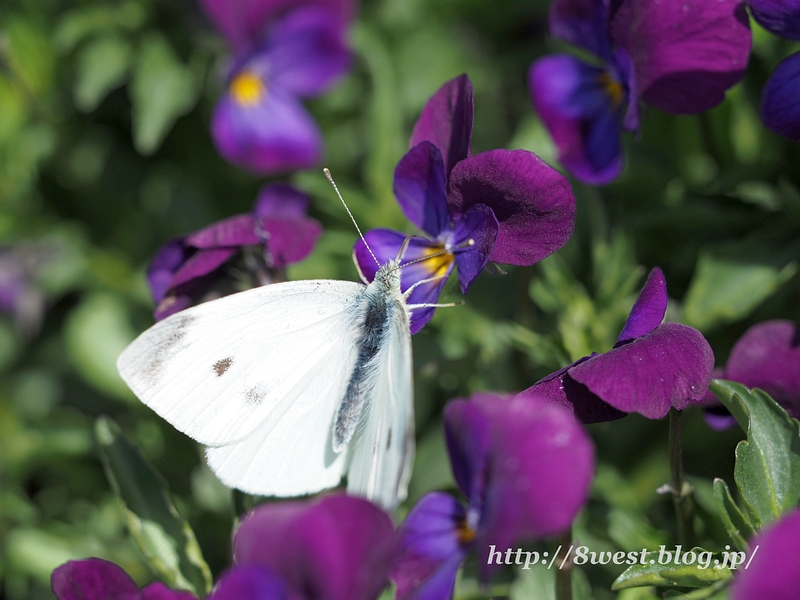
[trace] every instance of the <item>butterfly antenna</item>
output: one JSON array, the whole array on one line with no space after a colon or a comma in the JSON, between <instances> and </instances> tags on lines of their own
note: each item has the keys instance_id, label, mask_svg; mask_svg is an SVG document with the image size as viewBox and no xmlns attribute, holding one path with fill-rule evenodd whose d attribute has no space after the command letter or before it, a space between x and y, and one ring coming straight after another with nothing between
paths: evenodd
<instances>
[{"instance_id":1,"label":"butterfly antenna","mask_svg":"<svg viewBox=\"0 0 800 600\"><path fill-rule=\"evenodd\" d=\"M405 263L400 264L398 268L403 268L407 266L421 262L446 254L452 253L453 251L468 247L474 246L475 240L470 238L462 243L449 249L443 249L434 253L413 259Z\"/></svg>"},{"instance_id":2,"label":"butterfly antenna","mask_svg":"<svg viewBox=\"0 0 800 600\"><path fill-rule=\"evenodd\" d=\"M341 201L344 207L351 219L360 237L370 254L378 265L381 266L381 264L378 260L366 241L354 217L345 202L334 181L328 168L324 168L323 171L326 177L333 187L337 195Z\"/></svg>"}]
</instances>

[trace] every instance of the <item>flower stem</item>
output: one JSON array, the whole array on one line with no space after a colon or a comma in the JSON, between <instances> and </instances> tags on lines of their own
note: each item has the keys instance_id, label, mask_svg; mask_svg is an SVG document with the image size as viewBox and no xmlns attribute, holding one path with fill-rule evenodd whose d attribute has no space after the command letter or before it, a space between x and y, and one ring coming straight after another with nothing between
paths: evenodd
<instances>
[{"instance_id":1,"label":"flower stem","mask_svg":"<svg viewBox=\"0 0 800 600\"><path fill-rule=\"evenodd\" d=\"M573 566L571 554L565 562L564 557L567 553L569 548L572 543L572 528L570 527L568 531L558 537L558 541L560 549L556 558L555 593L556 600L572 600L572 570Z\"/></svg>"},{"instance_id":2,"label":"flower stem","mask_svg":"<svg viewBox=\"0 0 800 600\"><path fill-rule=\"evenodd\" d=\"M693 539L692 522L692 511L690 491L685 482L682 457L683 433L683 413L671 407L669 415L669 431L668 440L671 474L670 486L677 518L678 540L685 548L690 548Z\"/></svg>"}]
</instances>

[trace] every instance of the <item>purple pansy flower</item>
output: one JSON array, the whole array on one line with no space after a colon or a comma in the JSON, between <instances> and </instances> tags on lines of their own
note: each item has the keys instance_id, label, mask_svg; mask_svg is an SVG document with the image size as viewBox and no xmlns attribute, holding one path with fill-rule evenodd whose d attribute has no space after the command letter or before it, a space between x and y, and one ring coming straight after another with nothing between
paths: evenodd
<instances>
[{"instance_id":1,"label":"purple pansy flower","mask_svg":"<svg viewBox=\"0 0 800 600\"><path fill-rule=\"evenodd\" d=\"M771 131L800 142L800 103L796 100L800 94L800 53L795 53L784 59L777 67L768 80L763 91L760 110L762 121ZM778 36L792 40L800 40L800 0L748 0L752 15L761 26Z\"/></svg>"},{"instance_id":2,"label":"purple pansy flower","mask_svg":"<svg viewBox=\"0 0 800 600\"><path fill-rule=\"evenodd\" d=\"M674 323L662 323L667 308L668 298L664 276L660 268L653 268L613 349L603 354L592 354L544 378L523 392L517 397L546 397L553 402L566 406L585 424L620 418L633 411L652 419L663 418L671 408L681 409L702 399L710 383L714 360L713 350L701 333L691 327Z\"/></svg>"},{"instance_id":3,"label":"purple pansy flower","mask_svg":"<svg viewBox=\"0 0 800 600\"><path fill-rule=\"evenodd\" d=\"M594 184L606 184L619 176L623 164L620 130L633 131L639 128L638 104L641 99L670 114L695 114L719 104L724 98L724 92L743 77L752 41L744 5L741 0L692 1L688 0L555 0L550 8L549 25L552 36L595 54L595 61L590 63L569 54L553 55L536 61L529 70L529 84L534 106L558 147L560 161L579 180Z\"/></svg>"},{"instance_id":4,"label":"purple pansy flower","mask_svg":"<svg viewBox=\"0 0 800 600\"><path fill-rule=\"evenodd\" d=\"M797 598L800 579L800 519L800 509L795 509L776 522L749 541L751 551L746 569L740 569L734 578L731 587L731 600L793 600Z\"/></svg>"},{"instance_id":5,"label":"purple pansy flower","mask_svg":"<svg viewBox=\"0 0 800 600\"><path fill-rule=\"evenodd\" d=\"M528 267L561 248L571 236L575 219L575 199L568 180L533 154L524 150L494 150L471 156L470 146L473 116L473 88L468 76L462 75L446 84L429 100L413 130L410 150L400 161L395 171L394 192L407 218L432 238L412 237L403 258L407 262L441 252L439 256L403 268L401 286L404 292L417 283L408 300L411 305L435 303L450 272L457 264L461 290L465 293L488 261ZM362 274L371 282L380 264L396 257L406 235L396 231L380 229L369 231L365 237L378 262L360 240L353 253ZM412 310L411 331L416 334L430 319L435 309L428 307Z\"/></svg>"},{"instance_id":6,"label":"purple pansy flower","mask_svg":"<svg viewBox=\"0 0 800 600\"><path fill-rule=\"evenodd\" d=\"M157 321L207 298L216 297L237 291L232 278L226 276L222 269L240 251L244 253L244 268L253 278L252 285L264 285L282 277L281 270L287 265L305 258L309 254L322 230L321 225L306 215L310 202L308 197L290 186L282 184L272 184L261 188L252 213L233 216L185 237L172 240L162 247L151 262L147 276L156 307L154 315Z\"/></svg>"},{"instance_id":7,"label":"purple pansy flower","mask_svg":"<svg viewBox=\"0 0 800 600\"><path fill-rule=\"evenodd\" d=\"M223 576L210 595L209 600L367 600L374 600L388 583L387 573L394 550L394 533L391 519L384 511L366 500L341 494L331 494L309 501L292 501L262 504L244 518L233 539L233 553L236 565Z\"/></svg>"},{"instance_id":8,"label":"purple pansy flower","mask_svg":"<svg viewBox=\"0 0 800 600\"><path fill-rule=\"evenodd\" d=\"M566 531L586 501L594 469L594 447L580 424L566 410L543 399L516 401L490 394L475 394L470 401L458 400L448 403L444 414L447 445L456 482L468 501L466 506L449 494L435 492L425 495L409 513L399 531L399 557L391 575L398 589L397 600L444 600L452 597L457 570L470 551L477 553L480 579L485 582L507 551L519 541L547 537Z\"/></svg>"},{"instance_id":9,"label":"purple pansy flower","mask_svg":"<svg viewBox=\"0 0 800 600\"><path fill-rule=\"evenodd\" d=\"M353 11L352 0L309 0L305 2L290 2L286 0L201 0L203 7L233 47L235 59L226 82L226 91L214 111L211 128L218 151L229 161L261 174L267 174L313 166L320 161L322 150L322 138L316 124L300 102L300 98L318 95L330 88L348 69L351 57L346 42L346 30Z\"/></svg>"},{"instance_id":10,"label":"purple pansy flower","mask_svg":"<svg viewBox=\"0 0 800 600\"><path fill-rule=\"evenodd\" d=\"M171 589L160 582L154 582L141 589L123 569L114 563L98 558L90 558L82 560L69 561L54 570L51 580L52 590L57 600L197 600L190 592Z\"/></svg>"}]
</instances>

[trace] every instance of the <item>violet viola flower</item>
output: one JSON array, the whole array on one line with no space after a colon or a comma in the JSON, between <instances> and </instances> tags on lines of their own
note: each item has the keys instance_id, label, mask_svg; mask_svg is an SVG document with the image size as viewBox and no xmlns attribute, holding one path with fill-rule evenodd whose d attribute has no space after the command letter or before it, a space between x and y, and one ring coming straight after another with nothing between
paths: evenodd
<instances>
[{"instance_id":1,"label":"violet viola flower","mask_svg":"<svg viewBox=\"0 0 800 600\"><path fill-rule=\"evenodd\" d=\"M795 600L798 596L798 582L800 582L800 563L797 559L800 554L800 509L795 509L750 540L751 556L746 569L738 570L732 582L730 600L754 600L758 599L781 600Z\"/></svg>"},{"instance_id":2,"label":"violet viola flower","mask_svg":"<svg viewBox=\"0 0 800 600\"><path fill-rule=\"evenodd\" d=\"M797 101L800 90L800 53L794 53L780 63L768 80L762 94L760 111L762 120L768 129L793 140L800 141L800 105ZM800 0L748 0L752 15L760 25L774 34L790 40L800 40Z\"/></svg>"},{"instance_id":3,"label":"violet viola flower","mask_svg":"<svg viewBox=\"0 0 800 600\"><path fill-rule=\"evenodd\" d=\"M89 558L65 563L54 570L51 580L52 590L57 600L198 600L191 592L171 589L160 582L154 582L141 589L123 569L114 563L98 558Z\"/></svg>"},{"instance_id":4,"label":"violet viola flower","mask_svg":"<svg viewBox=\"0 0 800 600\"><path fill-rule=\"evenodd\" d=\"M231 162L260 174L268 174L313 166L321 160L322 138L316 124L300 102L300 98L319 95L329 89L348 69L351 57L346 42L346 29L353 12L353 0L309 0L298 2L283 0L201 0L203 7L232 46L236 57L227 79L225 93L215 109L211 126L212 136L220 154Z\"/></svg>"},{"instance_id":5,"label":"violet viola flower","mask_svg":"<svg viewBox=\"0 0 800 600\"><path fill-rule=\"evenodd\" d=\"M739 0L696 1L692 0L555 0L550 8L549 25L552 36L595 55L591 63L568 54L548 56L535 62L529 70L529 84L534 106L558 147L559 160L577 179L590 184L606 184L618 177L623 165L620 131L636 131L639 126L639 100L644 101L670 114L697 114L722 102L725 91L741 79L746 68L751 44L751 35L743 2Z\"/></svg>"},{"instance_id":6,"label":"violet viola flower","mask_svg":"<svg viewBox=\"0 0 800 600\"><path fill-rule=\"evenodd\" d=\"M366 500L341 494L331 494L309 501L292 501L262 504L249 513L243 520L233 539L233 553L236 565L223 575L208 600L374 600L388 583L387 573L394 550L394 533L391 519L384 511Z\"/></svg>"},{"instance_id":7,"label":"violet viola flower","mask_svg":"<svg viewBox=\"0 0 800 600\"><path fill-rule=\"evenodd\" d=\"M399 556L392 573L397 589L397 600L445 600L452 597L457 570L470 552L478 554L479 576L484 583L515 544L521 541L549 537L567 530L587 499L594 468L594 450L588 435L568 411L541 398L522 402L486 393L474 395L470 401L458 400L448 403L444 414L447 445L456 482L468 501L467 507L449 494L438 492L427 493L411 510L399 530Z\"/></svg>"},{"instance_id":8,"label":"violet viola flower","mask_svg":"<svg viewBox=\"0 0 800 600\"><path fill-rule=\"evenodd\" d=\"M572 235L575 218L575 198L568 180L532 153L524 150L494 150L471 156L470 146L473 117L473 88L468 76L462 75L445 84L428 102L414 128L409 151L399 162L394 175L394 192L407 218L432 238L412 237L403 258L407 262L441 252L438 256L404 267L400 287L404 292L417 283L409 298L409 304L434 304L453 266L457 264L461 290L464 294L489 261L520 266L532 265L562 247ZM407 234L385 229L368 231L365 237L378 262L373 257L361 240L355 245L354 254L360 270L367 280L373 280L380 263L396 258ZM411 312L411 332L416 333L431 319L435 308L427 307Z\"/></svg>"},{"instance_id":9,"label":"violet viola flower","mask_svg":"<svg viewBox=\"0 0 800 600\"><path fill-rule=\"evenodd\" d=\"M713 350L701 333L691 327L674 323L662 323L667 307L668 299L663 271L656 267L651 272L613 349L605 353L585 357L546 377L521 393L517 397L546 397L553 402L570 408L581 422L590 423L614 420L634 411L650 419L663 418L672 407L681 410L690 403L700 401L708 389L714 364Z\"/></svg>"},{"instance_id":10,"label":"violet viola flower","mask_svg":"<svg viewBox=\"0 0 800 600\"><path fill-rule=\"evenodd\" d=\"M151 262L147 274L152 295L156 304L155 319L160 320L203 300L235 292L233 277L227 277L223 269L240 252L244 254L244 270L252 276L251 287L270 283L283 277L281 270L289 264L303 259L310 253L322 230L321 225L306 215L310 202L309 197L290 186L278 183L262 187L252 213L233 216L185 237L172 240L162 247Z\"/></svg>"}]
</instances>

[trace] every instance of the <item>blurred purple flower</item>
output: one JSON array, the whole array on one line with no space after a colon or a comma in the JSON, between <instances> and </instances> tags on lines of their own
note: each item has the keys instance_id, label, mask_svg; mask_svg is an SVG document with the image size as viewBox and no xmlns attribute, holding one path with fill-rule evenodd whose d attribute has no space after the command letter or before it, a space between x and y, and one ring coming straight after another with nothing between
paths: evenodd
<instances>
[{"instance_id":1,"label":"blurred purple flower","mask_svg":"<svg viewBox=\"0 0 800 600\"><path fill-rule=\"evenodd\" d=\"M394 533L391 519L383 510L365 500L340 494L331 494L309 501L292 501L262 504L244 518L233 539L233 553L236 565L223 576L209 596L209 600L369 600L374 600L388 583L387 573L394 550Z\"/></svg>"},{"instance_id":2,"label":"blurred purple flower","mask_svg":"<svg viewBox=\"0 0 800 600\"><path fill-rule=\"evenodd\" d=\"M17 329L27 335L35 334L40 328L45 311L45 297L36 282L37 274L46 263L53 260L58 253L58 248L34 242L29 242L7 247L0 248L0 312L12 318Z\"/></svg>"},{"instance_id":3,"label":"blurred purple flower","mask_svg":"<svg viewBox=\"0 0 800 600\"><path fill-rule=\"evenodd\" d=\"M568 180L532 153L524 150L494 150L471 156L470 146L473 117L473 88L468 76L463 75L445 84L427 103L413 131L410 150L399 162L394 174L394 192L407 218L432 238L412 237L403 259L407 262L440 252L439 256L403 268L401 286L404 292L417 283L408 300L410 305L435 303L453 266L457 265L461 289L464 294L489 261L522 266L532 265L562 247L572 235L575 218L575 199ZM369 231L365 237L380 264L396 257L406 235L396 231L380 229ZM379 266L360 239L353 250L359 268L368 281L372 281ZM430 320L435 309L427 307L412 310L411 332L416 333Z\"/></svg>"},{"instance_id":4,"label":"blurred purple flower","mask_svg":"<svg viewBox=\"0 0 800 600\"><path fill-rule=\"evenodd\" d=\"M111 562L98 558L88 558L82 560L70 561L60 566L53 571L51 583L53 593L58 600L197 600L194 595L186 591L173 590L160 582L154 582L141 589L121 567Z\"/></svg>"},{"instance_id":5,"label":"blurred purple flower","mask_svg":"<svg viewBox=\"0 0 800 600\"><path fill-rule=\"evenodd\" d=\"M760 111L762 120L767 127L774 132L796 141L800 141L800 104L796 101L800 93L800 53L796 53L784 59L777 67L766 83L762 95ZM800 40L800 0L748 0L752 15L761 26L778 36L792 40Z\"/></svg>"},{"instance_id":6,"label":"blurred purple flower","mask_svg":"<svg viewBox=\"0 0 800 600\"><path fill-rule=\"evenodd\" d=\"M555 0L550 8L549 25L552 36L595 54L595 61L588 62L568 54L548 56L535 62L529 70L529 84L534 106L558 147L560 161L579 180L594 184L606 184L620 175L623 163L620 131L636 131L639 126L639 101L643 100L670 114L696 114L723 102L725 91L742 79L747 63L752 39L743 0L698 1L694 0Z\"/></svg>"},{"instance_id":7,"label":"blurred purple flower","mask_svg":"<svg viewBox=\"0 0 800 600\"><path fill-rule=\"evenodd\" d=\"M203 7L233 47L235 59L226 81L226 91L216 108L212 118L211 131L218 150L228 161L261 174L268 174L313 166L321 160L322 139L316 124L300 102L300 98L318 95L330 88L349 68L351 58L346 41L346 30L353 11L352 0L308 0L302 3L283 0L201 0Z\"/></svg>"},{"instance_id":8,"label":"blurred purple flower","mask_svg":"<svg viewBox=\"0 0 800 600\"><path fill-rule=\"evenodd\" d=\"M545 397L574 411L575 416L585 424L616 419L634 411L650 419L663 418L672 407L680 410L704 397L710 383L714 360L713 350L701 333L691 327L674 323L662 323L666 311L668 299L663 271L656 267L651 272L613 349L603 354L591 354L544 378L517 396L520 397Z\"/></svg>"},{"instance_id":9,"label":"blurred purple flower","mask_svg":"<svg viewBox=\"0 0 800 600\"><path fill-rule=\"evenodd\" d=\"M749 543L751 550L747 568L738 570L732 582L730 594L731 600L795 600L798 596L798 588L800 580L800 520L800 509L795 509L751 539Z\"/></svg>"},{"instance_id":10,"label":"blurred purple flower","mask_svg":"<svg viewBox=\"0 0 800 600\"><path fill-rule=\"evenodd\" d=\"M251 286L263 285L283 278L281 270L289 264L303 259L310 253L322 229L320 224L306 215L310 202L308 197L291 186L280 184L272 184L261 188L252 213L233 216L185 237L172 240L162 247L151 262L147 275L152 295L156 304L155 319L159 320L208 298L216 297L237 291L232 277L227 276L223 269L240 250L244 255L244 269L253 279Z\"/></svg>"},{"instance_id":11,"label":"blurred purple flower","mask_svg":"<svg viewBox=\"0 0 800 600\"><path fill-rule=\"evenodd\" d=\"M594 453L591 441L579 423L566 410L542 399L521 402L487 394L476 394L469 401L459 400L448 403L444 414L447 445L456 482L468 501L467 507L447 493L435 492L425 495L410 512L400 528L399 555L391 576L398 588L397 600L445 600L451 598L458 568L471 551L477 553L480 579L485 582L508 549L520 541L547 537L566 531L587 499L594 468Z\"/></svg>"}]
</instances>

